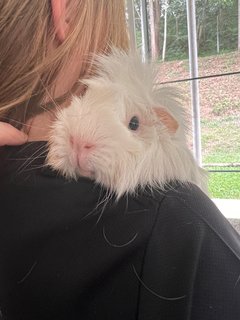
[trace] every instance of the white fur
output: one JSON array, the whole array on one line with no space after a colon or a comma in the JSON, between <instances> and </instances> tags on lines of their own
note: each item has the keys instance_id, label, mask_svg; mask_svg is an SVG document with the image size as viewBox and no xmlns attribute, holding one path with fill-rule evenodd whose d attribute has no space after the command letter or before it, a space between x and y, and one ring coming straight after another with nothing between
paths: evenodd
<instances>
[{"instance_id":1,"label":"white fur","mask_svg":"<svg viewBox=\"0 0 240 320\"><path fill-rule=\"evenodd\" d=\"M67 108L60 111L53 127L49 147L48 164L68 178L76 179L82 175L86 175L116 194L117 198L126 193L134 193L138 187L143 188L147 186L163 189L165 185L171 181L177 180L184 183L191 182L203 187L205 175L195 162L191 153L187 147L185 136L183 109L181 108L178 93L172 88L159 87L155 85L156 73L150 65L142 63L139 57L135 54L129 54L113 49L113 53L109 56L97 56L98 75L84 82L89 86L86 94L81 98L73 97L71 105ZM81 141L88 141L96 145L84 158L84 168L80 168L75 160L77 156L70 143L70 135ZM179 127L176 133L171 133L154 111L154 107L162 107L178 121ZM139 116L141 125L137 131L131 131L128 127L128 123L133 116Z\"/></svg>"}]
</instances>

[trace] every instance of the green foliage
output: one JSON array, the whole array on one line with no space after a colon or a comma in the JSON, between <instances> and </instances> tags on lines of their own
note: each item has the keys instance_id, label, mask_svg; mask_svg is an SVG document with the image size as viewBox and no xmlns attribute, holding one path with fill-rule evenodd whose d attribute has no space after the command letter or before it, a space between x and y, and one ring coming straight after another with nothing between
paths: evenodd
<instances>
[{"instance_id":1,"label":"green foliage","mask_svg":"<svg viewBox=\"0 0 240 320\"><path fill-rule=\"evenodd\" d=\"M220 51L231 51L237 49L237 0L197 0L196 3L197 29L197 36L199 56L204 56L217 53L217 32L219 33ZM187 21L186 8L182 13L179 19L179 30L187 37ZM169 12L169 33L176 31L174 14L171 11L171 5L170 3ZM188 53L188 45L187 41L181 47L187 56ZM169 40L168 44L170 48L176 45ZM175 50L173 48L170 53ZM218 22L218 28L216 27Z\"/></svg>"},{"instance_id":2,"label":"green foliage","mask_svg":"<svg viewBox=\"0 0 240 320\"><path fill-rule=\"evenodd\" d=\"M219 36L219 43L220 53L236 50L237 46L238 25L237 6L238 0L196 0L197 30L197 36L199 56L203 56L215 54L217 53L217 32ZM186 0L168 0L169 5L167 10L168 14L168 21L166 60L180 59L188 57L188 40L187 23ZM162 52L164 29L164 16L165 0L158 0L161 6L160 33L160 51ZM137 30L140 32L139 14L140 10L140 0L135 0L135 5L137 13Z\"/></svg>"}]
</instances>

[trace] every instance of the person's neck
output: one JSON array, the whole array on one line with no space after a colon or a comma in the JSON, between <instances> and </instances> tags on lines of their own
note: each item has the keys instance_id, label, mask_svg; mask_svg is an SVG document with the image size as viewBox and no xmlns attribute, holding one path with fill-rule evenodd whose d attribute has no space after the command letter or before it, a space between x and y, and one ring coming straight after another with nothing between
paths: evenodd
<instances>
[{"instance_id":1,"label":"person's neck","mask_svg":"<svg viewBox=\"0 0 240 320\"><path fill-rule=\"evenodd\" d=\"M37 141L48 141L50 137L51 127L53 122L56 118L56 114L58 109L60 109L68 107L71 101L70 98L64 102L60 105L56 105L56 109L52 109L48 111L46 111L36 116L28 121L27 124L30 129L28 135L28 142Z\"/></svg>"},{"instance_id":2,"label":"person's neck","mask_svg":"<svg viewBox=\"0 0 240 320\"><path fill-rule=\"evenodd\" d=\"M34 117L33 119L29 120L27 124L31 126L30 130L28 134L28 140L29 142L34 141L48 141L51 128L51 125L54 118L54 113L50 112L45 112L41 114Z\"/></svg>"}]
</instances>

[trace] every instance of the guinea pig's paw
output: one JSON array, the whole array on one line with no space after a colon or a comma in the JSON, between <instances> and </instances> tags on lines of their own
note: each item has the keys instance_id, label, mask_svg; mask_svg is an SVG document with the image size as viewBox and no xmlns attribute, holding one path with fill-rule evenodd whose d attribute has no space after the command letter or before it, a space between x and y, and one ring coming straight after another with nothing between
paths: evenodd
<instances>
[{"instance_id":1,"label":"guinea pig's paw","mask_svg":"<svg viewBox=\"0 0 240 320\"><path fill-rule=\"evenodd\" d=\"M175 118L168 112L162 107L156 107L152 109L154 110L154 111L161 122L162 123L164 124L170 133L175 134L179 127L179 125Z\"/></svg>"}]
</instances>

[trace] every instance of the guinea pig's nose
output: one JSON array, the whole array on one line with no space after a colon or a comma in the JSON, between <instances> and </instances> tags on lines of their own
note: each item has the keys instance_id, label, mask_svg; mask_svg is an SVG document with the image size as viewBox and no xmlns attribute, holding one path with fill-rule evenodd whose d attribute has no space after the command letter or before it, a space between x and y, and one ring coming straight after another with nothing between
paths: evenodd
<instances>
[{"instance_id":1,"label":"guinea pig's nose","mask_svg":"<svg viewBox=\"0 0 240 320\"><path fill-rule=\"evenodd\" d=\"M87 143L83 143L82 146L82 148L87 149L91 149L93 146L93 144Z\"/></svg>"},{"instance_id":2,"label":"guinea pig's nose","mask_svg":"<svg viewBox=\"0 0 240 320\"><path fill-rule=\"evenodd\" d=\"M88 141L82 140L72 136L70 136L70 144L72 148L78 151L84 150L88 150L94 147L94 144Z\"/></svg>"}]
</instances>

